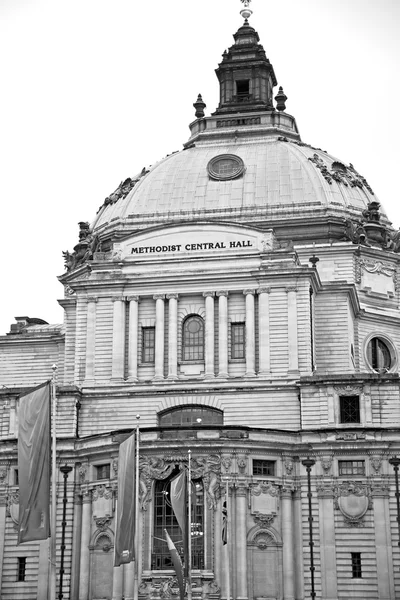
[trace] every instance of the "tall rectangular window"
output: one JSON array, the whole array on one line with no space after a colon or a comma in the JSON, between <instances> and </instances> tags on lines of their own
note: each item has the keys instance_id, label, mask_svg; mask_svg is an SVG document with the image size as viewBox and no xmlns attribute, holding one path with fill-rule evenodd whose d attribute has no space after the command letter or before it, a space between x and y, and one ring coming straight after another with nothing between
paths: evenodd
<instances>
[{"instance_id":1,"label":"tall rectangular window","mask_svg":"<svg viewBox=\"0 0 400 600\"><path fill-rule=\"evenodd\" d=\"M142 352L141 361L144 363L154 363L155 357L155 327L142 327Z\"/></svg>"},{"instance_id":2,"label":"tall rectangular window","mask_svg":"<svg viewBox=\"0 0 400 600\"><path fill-rule=\"evenodd\" d=\"M352 574L352 578L362 578L362 570L361 557L361 553L357 552L355 552L351 553Z\"/></svg>"},{"instance_id":3,"label":"tall rectangular window","mask_svg":"<svg viewBox=\"0 0 400 600\"><path fill-rule=\"evenodd\" d=\"M231 323L231 359L241 359L245 357L245 323Z\"/></svg>"},{"instance_id":4,"label":"tall rectangular window","mask_svg":"<svg viewBox=\"0 0 400 600\"><path fill-rule=\"evenodd\" d=\"M18 557L17 560L18 561L17 568L17 581L20 582L25 581L26 571L26 557Z\"/></svg>"},{"instance_id":5,"label":"tall rectangular window","mask_svg":"<svg viewBox=\"0 0 400 600\"><path fill-rule=\"evenodd\" d=\"M360 423L360 403L359 396L339 396L340 408L340 423L345 424L353 424Z\"/></svg>"},{"instance_id":6,"label":"tall rectangular window","mask_svg":"<svg viewBox=\"0 0 400 600\"><path fill-rule=\"evenodd\" d=\"M365 475L365 460L360 460L358 461L338 461L339 471L339 476L356 476Z\"/></svg>"}]
</instances>

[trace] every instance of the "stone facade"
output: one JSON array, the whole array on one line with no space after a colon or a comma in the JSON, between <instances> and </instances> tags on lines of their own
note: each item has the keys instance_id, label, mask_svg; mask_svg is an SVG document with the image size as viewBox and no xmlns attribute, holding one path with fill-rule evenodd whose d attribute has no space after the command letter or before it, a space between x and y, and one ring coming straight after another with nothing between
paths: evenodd
<instances>
[{"instance_id":1,"label":"stone facade","mask_svg":"<svg viewBox=\"0 0 400 600\"><path fill-rule=\"evenodd\" d=\"M164 525L175 527L166 510L169 480L186 465L191 450L196 506L193 527L193 599L226 600L229 580L232 597L241 600L302 600L313 593L325 600L350 598L390 600L400 597L399 538L394 470L388 460L400 452L399 358L400 327L397 238L366 180L351 167L301 141L294 118L271 104L275 75L253 29L246 20L235 36L235 45L224 56L217 73L224 92L215 116L205 117L198 106L186 149L121 184L100 209L93 224L80 223L79 242L66 256L66 273L60 278L65 290L63 327L21 317L8 335L0 338L1 376L0 403L0 577L2 600L47 600L49 542L17 544L18 508L17 444L19 394L51 377L52 364L57 364L57 561L60 557L63 483L60 467L68 464L63 593L64 600L133 599L133 564L113 568L119 444L131 433L140 414L139 599L155 600L177 596L177 583L157 531ZM229 572L222 538L224 501L229 510ZM304 459L311 457L310 496ZM18 581L19 559L27 563L23 579ZM313 541L310 546L310 505ZM258 48L252 65L252 49Z\"/></svg>"}]
</instances>

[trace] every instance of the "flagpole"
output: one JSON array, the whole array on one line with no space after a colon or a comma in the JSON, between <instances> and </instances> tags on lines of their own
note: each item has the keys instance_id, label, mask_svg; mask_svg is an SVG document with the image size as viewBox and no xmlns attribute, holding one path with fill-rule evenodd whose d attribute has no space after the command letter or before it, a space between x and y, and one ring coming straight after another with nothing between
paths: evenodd
<instances>
[{"instance_id":1,"label":"flagpole","mask_svg":"<svg viewBox=\"0 0 400 600\"><path fill-rule=\"evenodd\" d=\"M191 451L189 448L188 453L188 534L187 532L188 538L188 591L187 596L188 600L192 600L192 551L191 518Z\"/></svg>"},{"instance_id":2,"label":"flagpole","mask_svg":"<svg viewBox=\"0 0 400 600\"><path fill-rule=\"evenodd\" d=\"M226 578L227 600L230 600L231 596L230 581L230 524L230 511L229 488L229 482L227 477L226 482L226 511L227 509L226 518Z\"/></svg>"},{"instance_id":3,"label":"flagpole","mask_svg":"<svg viewBox=\"0 0 400 600\"><path fill-rule=\"evenodd\" d=\"M51 535L50 540L50 591L49 600L56 600L56 516L57 512L56 507L56 380L57 366L54 364L52 368L53 373L51 383L51 394L52 416L51 420L52 424L52 449L51 472L51 514L50 531Z\"/></svg>"},{"instance_id":4,"label":"flagpole","mask_svg":"<svg viewBox=\"0 0 400 600\"><path fill-rule=\"evenodd\" d=\"M136 414L136 440L135 485L135 526L134 543L135 551L134 574L134 600L138 600L139 578L139 440L140 434L139 425L140 415Z\"/></svg>"}]
</instances>

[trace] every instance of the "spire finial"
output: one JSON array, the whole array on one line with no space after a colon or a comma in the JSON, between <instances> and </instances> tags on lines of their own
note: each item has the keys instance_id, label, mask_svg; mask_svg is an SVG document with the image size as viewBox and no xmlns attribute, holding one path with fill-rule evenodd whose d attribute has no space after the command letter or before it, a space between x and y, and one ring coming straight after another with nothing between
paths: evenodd
<instances>
[{"instance_id":1,"label":"spire finial","mask_svg":"<svg viewBox=\"0 0 400 600\"><path fill-rule=\"evenodd\" d=\"M253 13L253 12L249 7L251 0L241 0L241 1L244 5L244 9L241 10L240 13L243 18L247 21L247 20Z\"/></svg>"}]
</instances>

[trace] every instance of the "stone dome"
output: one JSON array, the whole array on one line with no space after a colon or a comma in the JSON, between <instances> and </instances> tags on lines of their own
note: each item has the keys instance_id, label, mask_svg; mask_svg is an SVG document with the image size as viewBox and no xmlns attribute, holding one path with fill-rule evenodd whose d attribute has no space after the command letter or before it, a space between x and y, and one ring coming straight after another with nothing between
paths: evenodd
<instances>
[{"instance_id":1,"label":"stone dome","mask_svg":"<svg viewBox=\"0 0 400 600\"><path fill-rule=\"evenodd\" d=\"M153 166L150 171L132 179L133 188L124 196L119 197L115 203L111 201L101 208L92 226L93 232L98 234L132 230L155 224L189 221L201 218L209 220L227 220L239 222L268 222L268 227L284 219L298 219L323 217L357 218L370 202L376 199L367 182L351 165L347 165L323 151L294 139L264 131L257 131L260 126L254 125L251 130L233 139L224 139L217 135L213 140L199 140L182 151L168 156ZM243 162L243 172L235 177L224 179L211 176L209 170L210 161L219 157L238 157Z\"/></svg>"}]
</instances>

